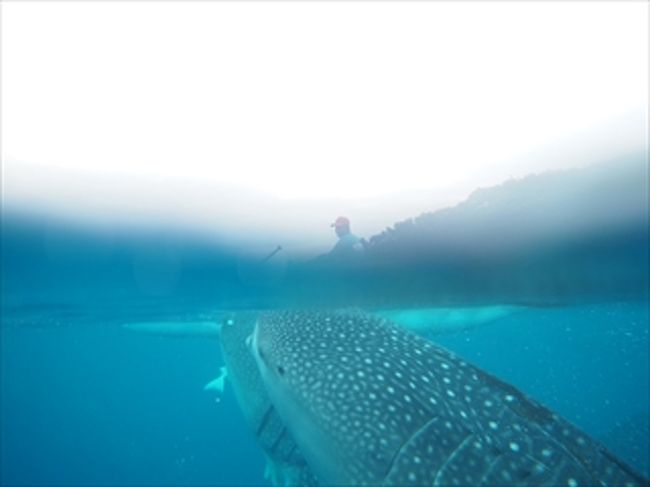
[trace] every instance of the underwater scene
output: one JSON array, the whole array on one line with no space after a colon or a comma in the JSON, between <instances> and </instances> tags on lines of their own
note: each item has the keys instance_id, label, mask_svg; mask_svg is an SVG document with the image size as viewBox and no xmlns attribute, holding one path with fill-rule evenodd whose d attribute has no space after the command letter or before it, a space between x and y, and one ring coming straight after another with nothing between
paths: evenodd
<instances>
[{"instance_id":1,"label":"underwater scene","mask_svg":"<svg viewBox=\"0 0 650 487\"><path fill-rule=\"evenodd\" d=\"M648 252L647 161L641 155L584 169L532 176L475 192L459 205L401 222L357 246L340 247L310 259L283 260L281 245L258 254L245 248L218 244L179 229L104 231L6 208L2 221L2 480L6 485L189 485L196 484L303 485L364 483L427 484L458 456L462 458L460 484L548 483L555 486L573 481L643 484L648 475ZM467 436L490 447L490 425L483 433L477 425L493 407L494 442L507 445L486 467L463 455ZM451 376L459 384L447 387L446 368L477 367L478 378ZM554 447L569 450L568 458L534 459L536 445L550 455ZM496 421L527 429L499 438ZM397 350L374 335L393 331L399 329ZM415 360L425 344L435 344L428 365ZM408 391L415 402L436 401L429 409L413 408ZM350 222L343 216L332 224L337 233ZM430 419L448 416L449 431ZM428 454L422 441L428 441L443 459ZM562 431L581 444L563 446ZM525 463L517 463L519 449L529 448ZM425 465L399 468L409 457ZM475 381L483 384L479 398L470 391ZM359 419L345 413L346 408L359 408ZM503 397L521 402L521 408L510 407ZM404 370L388 382L393 366ZM264 367L276 363L279 376ZM454 483L451 469L444 483ZM406 412L407 424L396 421ZM547 466L538 472L535 461Z\"/></svg>"}]
</instances>

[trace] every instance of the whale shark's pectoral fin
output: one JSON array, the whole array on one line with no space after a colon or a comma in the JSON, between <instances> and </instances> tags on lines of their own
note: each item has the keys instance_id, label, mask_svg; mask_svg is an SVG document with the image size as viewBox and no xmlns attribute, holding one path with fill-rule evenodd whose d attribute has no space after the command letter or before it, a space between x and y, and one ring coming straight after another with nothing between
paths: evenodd
<instances>
[{"instance_id":1,"label":"whale shark's pectoral fin","mask_svg":"<svg viewBox=\"0 0 650 487\"><path fill-rule=\"evenodd\" d=\"M446 307L389 309L374 310L372 314L392 321L417 333L432 335L458 331L490 323L526 309L523 305L495 305L471 307L458 307L454 308Z\"/></svg>"},{"instance_id":2,"label":"whale shark's pectoral fin","mask_svg":"<svg viewBox=\"0 0 650 487\"><path fill-rule=\"evenodd\" d=\"M215 391L221 394L224 392L225 382L226 377L227 379L227 369L224 365L220 369L220 375L216 378L209 382L204 386L204 391Z\"/></svg>"},{"instance_id":3,"label":"whale shark's pectoral fin","mask_svg":"<svg viewBox=\"0 0 650 487\"><path fill-rule=\"evenodd\" d=\"M267 456L263 477L264 475L264 479L270 481L274 486L278 484L277 479L277 475L275 471L275 466L273 462Z\"/></svg>"},{"instance_id":4,"label":"whale shark's pectoral fin","mask_svg":"<svg viewBox=\"0 0 650 487\"><path fill-rule=\"evenodd\" d=\"M264 473L264 478L271 483L272 487L316 487L320 485L314 475L305 463L300 464L288 463L266 456L266 463Z\"/></svg>"}]
</instances>

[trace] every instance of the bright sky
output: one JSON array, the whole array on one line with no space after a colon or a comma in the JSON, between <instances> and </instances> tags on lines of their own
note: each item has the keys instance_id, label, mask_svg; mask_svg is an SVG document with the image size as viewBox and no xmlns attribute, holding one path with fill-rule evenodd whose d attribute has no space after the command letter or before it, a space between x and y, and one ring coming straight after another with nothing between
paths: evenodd
<instances>
[{"instance_id":1,"label":"bright sky","mask_svg":"<svg viewBox=\"0 0 650 487\"><path fill-rule=\"evenodd\" d=\"M376 232L400 219L458 201L476 187L547 169L594 163L607 156L647 148L648 64L648 4L644 2L170 2L32 2L2 2L2 150L4 203L54 207L91 217L102 212L117 216L133 212L218 225L286 232L292 226L331 244L329 222L341 212L351 217L360 233Z\"/></svg>"}]
</instances>

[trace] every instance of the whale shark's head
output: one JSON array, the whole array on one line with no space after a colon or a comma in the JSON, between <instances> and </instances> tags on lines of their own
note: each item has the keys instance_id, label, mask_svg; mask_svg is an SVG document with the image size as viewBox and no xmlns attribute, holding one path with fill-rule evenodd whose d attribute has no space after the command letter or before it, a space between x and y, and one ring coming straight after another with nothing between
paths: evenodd
<instances>
[{"instance_id":1,"label":"whale shark's head","mask_svg":"<svg viewBox=\"0 0 650 487\"><path fill-rule=\"evenodd\" d=\"M274 485L315 485L315 480L292 436L287 431L271 403L256 363L249 349L251 336L258 318L259 312L239 312L224 316L220 334L222 353L227 366L229 379L246 420L267 457L268 464L267 468Z\"/></svg>"},{"instance_id":2,"label":"whale shark's head","mask_svg":"<svg viewBox=\"0 0 650 487\"><path fill-rule=\"evenodd\" d=\"M318 315L296 312L263 313L258 320L257 325L249 338L248 343L263 375L275 385L295 388L300 383L313 377L312 360L304 360L309 356L317 361L313 362L317 369L319 361L324 367L329 356L324 355L327 347L322 347L322 353L314 357L310 351L312 343L305 343L304 340L308 333L311 325L318 320Z\"/></svg>"},{"instance_id":3,"label":"whale shark's head","mask_svg":"<svg viewBox=\"0 0 650 487\"><path fill-rule=\"evenodd\" d=\"M405 440L428 420L431 412L418 401L405 379L408 375L404 359L413 353L414 347L402 338L407 334L391 326L378 326L382 320L359 313L278 312L260 316L250 344L270 397L312 468L323 483L338 484L381 483L389 472L392 460ZM423 370L419 378L429 373Z\"/></svg>"}]
</instances>

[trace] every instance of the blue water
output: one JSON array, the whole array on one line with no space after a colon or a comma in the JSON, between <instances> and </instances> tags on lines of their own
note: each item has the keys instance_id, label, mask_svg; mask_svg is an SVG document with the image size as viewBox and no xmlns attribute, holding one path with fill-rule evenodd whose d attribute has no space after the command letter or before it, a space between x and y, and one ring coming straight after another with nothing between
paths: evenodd
<instances>
[{"instance_id":1,"label":"blue water","mask_svg":"<svg viewBox=\"0 0 650 487\"><path fill-rule=\"evenodd\" d=\"M221 396L202 390L205 383L217 376L223 362L217 341L206 338L171 338L132 333L120 325L136 321L215 319L220 309L305 306L304 294L291 294L288 268L280 281L252 281L242 274L242 262L228 248L200 241L184 241L174 234L114 236L109 239L66 227L46 231L44 225L16 220L4 227L2 257L2 402L1 449L2 484L148 484L264 484L264 458L242 416L230 388ZM534 286L536 275L532 272L526 298L536 306L482 326L435 336L437 342L520 389L584 429L638 469L648 474L648 413L649 409L648 304L643 285L638 293L606 294L602 287L590 294L588 287L572 286L567 275L559 286L549 286L548 274L539 288ZM340 303L341 296L362 296L358 305L381 304L391 295L399 295L403 307L422 303L422 286L409 303L403 286L391 293L390 282L402 286L404 281L385 278L381 287L363 287L364 275L348 276L345 285L328 284L331 273L318 284L333 287L319 301L354 306L355 302ZM477 280L466 274L470 286L465 290L445 297L445 305L489 300L490 295L477 293ZM616 289L615 258L598 270L602 276L610 272L610 289ZM350 282L365 292L355 295L349 291Z\"/></svg>"}]
</instances>

